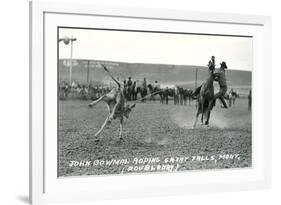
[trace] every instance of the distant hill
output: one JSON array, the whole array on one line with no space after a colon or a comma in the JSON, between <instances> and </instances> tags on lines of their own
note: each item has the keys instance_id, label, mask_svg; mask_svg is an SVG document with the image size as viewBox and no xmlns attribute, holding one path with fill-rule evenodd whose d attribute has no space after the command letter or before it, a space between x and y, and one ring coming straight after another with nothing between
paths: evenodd
<instances>
[{"instance_id":1,"label":"distant hill","mask_svg":"<svg viewBox=\"0 0 281 205\"><path fill-rule=\"evenodd\" d=\"M196 69L198 69L198 79L197 84L200 85L207 77L207 67L190 65L177 65L155 64L133 63L116 62L106 61L96 60L98 61L91 61L89 65L90 69L90 81L100 81L107 82L111 80L103 69L98 66L98 63L104 63L117 78L118 76L120 80L127 79L130 75L133 79L137 79L142 80L145 76L149 82L153 82L156 80L161 84L169 84L178 85L194 89L195 83L195 77ZM226 73L229 87L232 87L240 90L247 93L251 86L252 78L252 72L248 71L233 70L229 69ZM74 60L73 73L73 79L81 83L86 83L87 79L87 70L88 62L85 60ZM68 64L69 64L68 60L64 59L59 59L59 79L62 80L68 81L69 71Z\"/></svg>"}]
</instances>

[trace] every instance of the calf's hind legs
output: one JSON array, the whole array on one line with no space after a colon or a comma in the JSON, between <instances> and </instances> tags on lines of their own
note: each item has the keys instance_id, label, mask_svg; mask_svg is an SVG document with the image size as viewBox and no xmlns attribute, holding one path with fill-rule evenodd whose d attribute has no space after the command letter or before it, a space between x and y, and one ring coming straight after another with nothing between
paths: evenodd
<instances>
[{"instance_id":1,"label":"calf's hind legs","mask_svg":"<svg viewBox=\"0 0 281 205\"><path fill-rule=\"evenodd\" d=\"M119 139L122 140L123 138L122 139L123 125L123 119L120 119L119 130Z\"/></svg>"},{"instance_id":2,"label":"calf's hind legs","mask_svg":"<svg viewBox=\"0 0 281 205\"><path fill-rule=\"evenodd\" d=\"M101 101L102 101L105 96L102 96L96 100L93 101L87 106L91 107L95 106L97 104Z\"/></svg>"},{"instance_id":3,"label":"calf's hind legs","mask_svg":"<svg viewBox=\"0 0 281 205\"><path fill-rule=\"evenodd\" d=\"M103 130L109 121L109 117L108 116L99 130L94 136L97 137Z\"/></svg>"}]
</instances>

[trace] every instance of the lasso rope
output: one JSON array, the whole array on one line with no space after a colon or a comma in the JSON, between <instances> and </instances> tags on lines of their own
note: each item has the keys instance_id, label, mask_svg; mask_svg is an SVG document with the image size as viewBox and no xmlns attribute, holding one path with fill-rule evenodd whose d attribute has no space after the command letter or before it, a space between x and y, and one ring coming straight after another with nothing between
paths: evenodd
<instances>
[{"instance_id":1,"label":"lasso rope","mask_svg":"<svg viewBox=\"0 0 281 205\"><path fill-rule=\"evenodd\" d=\"M135 101L136 102L140 101L150 96L150 97L158 93L163 92L161 90L159 91L157 91L145 96L146 97L144 97L140 99Z\"/></svg>"}]
</instances>

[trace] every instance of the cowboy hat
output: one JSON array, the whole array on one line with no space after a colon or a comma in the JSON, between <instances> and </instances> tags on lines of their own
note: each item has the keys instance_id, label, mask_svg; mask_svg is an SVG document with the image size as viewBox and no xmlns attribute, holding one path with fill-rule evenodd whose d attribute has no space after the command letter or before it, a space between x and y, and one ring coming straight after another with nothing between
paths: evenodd
<instances>
[{"instance_id":1,"label":"cowboy hat","mask_svg":"<svg viewBox=\"0 0 281 205\"><path fill-rule=\"evenodd\" d=\"M222 61L222 63L220 63L221 67L225 67L223 68L227 69L227 66L225 61Z\"/></svg>"}]
</instances>

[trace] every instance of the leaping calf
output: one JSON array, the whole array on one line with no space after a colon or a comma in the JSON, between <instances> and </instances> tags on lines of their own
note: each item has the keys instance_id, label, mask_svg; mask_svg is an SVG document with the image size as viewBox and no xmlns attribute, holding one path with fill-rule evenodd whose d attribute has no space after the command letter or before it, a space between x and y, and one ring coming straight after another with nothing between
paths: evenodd
<instances>
[{"instance_id":1,"label":"leaping calf","mask_svg":"<svg viewBox=\"0 0 281 205\"><path fill-rule=\"evenodd\" d=\"M119 130L119 138L122 139L122 134L124 119L124 117L129 118L129 115L131 111L135 106L137 104L127 104L125 101L123 90L119 81L114 78L114 77L104 65L101 65L104 69L109 75L116 83L118 86L118 88L114 88L108 93L102 96L98 99L94 101L93 101L87 106L92 107L101 101L103 101L107 103L109 114L108 116L99 130L94 136L97 137L103 130L107 124L110 124L113 119L117 119L117 117L120 121Z\"/></svg>"}]
</instances>

